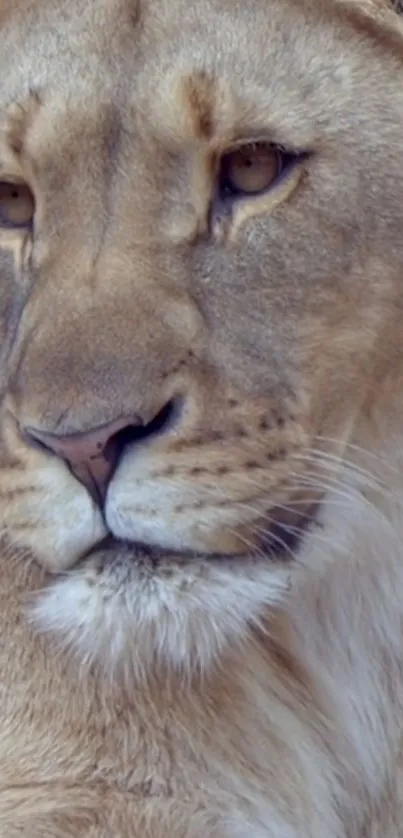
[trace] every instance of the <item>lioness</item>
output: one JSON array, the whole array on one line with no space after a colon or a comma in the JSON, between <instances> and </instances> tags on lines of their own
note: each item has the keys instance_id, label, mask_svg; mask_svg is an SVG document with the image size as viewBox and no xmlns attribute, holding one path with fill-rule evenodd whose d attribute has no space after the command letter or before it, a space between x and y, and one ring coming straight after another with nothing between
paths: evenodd
<instances>
[{"instance_id":1,"label":"lioness","mask_svg":"<svg viewBox=\"0 0 403 838\"><path fill-rule=\"evenodd\" d=\"M0 0L1 536L0 837L17 838L397 838L403 834L403 130L403 34L397 14L382 3L303 0Z\"/></svg>"}]
</instances>

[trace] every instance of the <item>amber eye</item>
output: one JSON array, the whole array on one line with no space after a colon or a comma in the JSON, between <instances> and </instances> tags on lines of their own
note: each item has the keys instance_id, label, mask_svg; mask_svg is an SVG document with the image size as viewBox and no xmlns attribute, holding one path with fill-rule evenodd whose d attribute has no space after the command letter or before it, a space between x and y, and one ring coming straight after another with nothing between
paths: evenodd
<instances>
[{"instance_id":1,"label":"amber eye","mask_svg":"<svg viewBox=\"0 0 403 838\"><path fill-rule=\"evenodd\" d=\"M268 190L273 186L281 175L284 169L294 157L278 148L267 143L261 142L257 143L250 143L239 147L225 154L221 159L220 165L219 182L220 193L223 198L230 196L253 196Z\"/></svg>"},{"instance_id":2,"label":"amber eye","mask_svg":"<svg viewBox=\"0 0 403 838\"><path fill-rule=\"evenodd\" d=\"M22 183L13 183L5 181L0 181L0 227L17 228L28 228L32 225L35 209L35 202L31 191L28 186Z\"/></svg>"}]
</instances>

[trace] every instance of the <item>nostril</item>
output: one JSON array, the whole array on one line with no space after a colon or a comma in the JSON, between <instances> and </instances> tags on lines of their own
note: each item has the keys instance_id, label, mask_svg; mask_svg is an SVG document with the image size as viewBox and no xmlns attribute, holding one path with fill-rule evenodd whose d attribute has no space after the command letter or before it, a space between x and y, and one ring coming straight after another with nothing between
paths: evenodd
<instances>
[{"instance_id":1,"label":"nostril","mask_svg":"<svg viewBox=\"0 0 403 838\"><path fill-rule=\"evenodd\" d=\"M169 431L178 421L182 412L184 400L182 397L178 396L171 400L165 405L148 425L146 429L148 428L148 435L156 435L160 433Z\"/></svg>"},{"instance_id":2,"label":"nostril","mask_svg":"<svg viewBox=\"0 0 403 838\"><path fill-rule=\"evenodd\" d=\"M109 439L104 450L104 456L108 456L108 445L118 446L120 453L128 445L157 436L170 430L178 420L182 410L183 398L177 397L166 404L151 421L144 425L134 424L129 424L120 430Z\"/></svg>"}]
</instances>

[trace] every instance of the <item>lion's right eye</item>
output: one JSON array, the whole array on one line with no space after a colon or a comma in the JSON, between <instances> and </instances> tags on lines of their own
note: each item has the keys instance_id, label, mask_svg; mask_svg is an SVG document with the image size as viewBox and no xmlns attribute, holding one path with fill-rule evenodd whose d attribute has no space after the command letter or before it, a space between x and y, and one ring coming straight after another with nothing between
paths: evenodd
<instances>
[{"instance_id":1,"label":"lion's right eye","mask_svg":"<svg viewBox=\"0 0 403 838\"><path fill-rule=\"evenodd\" d=\"M304 160L310 154L306 152L287 151L282 147L263 141L261 142L250 142L231 149L222 156L219 164L218 187L217 196L221 202L231 202L238 199L252 199L272 190L288 175L293 168Z\"/></svg>"},{"instance_id":2,"label":"lion's right eye","mask_svg":"<svg viewBox=\"0 0 403 838\"><path fill-rule=\"evenodd\" d=\"M0 227L19 229L24 229L32 227L35 209L35 202L32 192L26 184L14 182L0 181Z\"/></svg>"},{"instance_id":3,"label":"lion's right eye","mask_svg":"<svg viewBox=\"0 0 403 838\"><path fill-rule=\"evenodd\" d=\"M277 148L267 143L249 143L228 152L222 157L220 167L220 190L223 196L240 196L251 197L267 190L276 183L284 168L284 154Z\"/></svg>"}]
</instances>

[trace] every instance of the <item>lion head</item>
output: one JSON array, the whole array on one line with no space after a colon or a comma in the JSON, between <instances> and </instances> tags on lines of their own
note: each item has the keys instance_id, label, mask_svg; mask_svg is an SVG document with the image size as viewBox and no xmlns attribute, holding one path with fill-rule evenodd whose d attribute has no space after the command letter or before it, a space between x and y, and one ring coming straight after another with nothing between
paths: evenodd
<instances>
[{"instance_id":1,"label":"lion head","mask_svg":"<svg viewBox=\"0 0 403 838\"><path fill-rule=\"evenodd\" d=\"M403 134L403 76L401 38L392 12L381 11L376 19L352 3L291 0L211 0L191 5L185 0L119 0L3 2L1 9L0 177L1 483L0 508L3 538L11 560L36 561L48 572L47 586L35 609L42 627L61 632L86 658L143 663L154 657L170 664L207 666L228 642L238 642L283 594L319 538L326 544L326 515L344 521L340 505L329 500L336 481L342 486L359 445L391 433L402 394Z\"/></svg>"}]
</instances>

